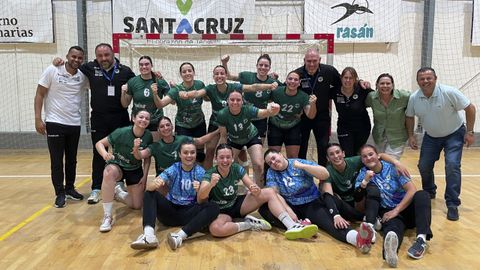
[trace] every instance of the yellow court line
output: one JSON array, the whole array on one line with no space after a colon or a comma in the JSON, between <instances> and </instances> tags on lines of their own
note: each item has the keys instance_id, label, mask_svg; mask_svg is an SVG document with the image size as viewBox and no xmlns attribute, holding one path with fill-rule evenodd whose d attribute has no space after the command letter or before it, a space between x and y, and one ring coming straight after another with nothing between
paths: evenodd
<instances>
[{"instance_id":1,"label":"yellow court line","mask_svg":"<svg viewBox=\"0 0 480 270\"><path fill-rule=\"evenodd\" d=\"M29 223L39 216L52 207L51 205L46 205L41 209L15 226L11 229L2 235L0 237L0 242L4 240L14 233L16 232ZM78 184L77 187L79 188L87 183L91 181L91 177L88 177Z\"/></svg>"}]
</instances>

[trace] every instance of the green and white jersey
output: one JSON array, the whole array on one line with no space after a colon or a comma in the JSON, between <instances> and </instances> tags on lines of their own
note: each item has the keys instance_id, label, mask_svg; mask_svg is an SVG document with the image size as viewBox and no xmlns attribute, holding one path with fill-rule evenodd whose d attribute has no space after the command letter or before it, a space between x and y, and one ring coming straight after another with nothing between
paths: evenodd
<instances>
[{"instance_id":1,"label":"green and white jersey","mask_svg":"<svg viewBox=\"0 0 480 270\"><path fill-rule=\"evenodd\" d=\"M271 98L271 89L266 91L260 91L244 93L244 98L247 104L251 104L258 108L263 109L267 108L268 103ZM259 80L256 72L251 72L245 71L239 73L239 82L242 84L247 84L249 85L257 83L260 84L268 84L276 82L281 86L281 82L272 78L272 77L268 76L267 80L263 81ZM257 118L252 120L258 120Z\"/></svg>"},{"instance_id":2,"label":"green and white jersey","mask_svg":"<svg viewBox=\"0 0 480 270\"><path fill-rule=\"evenodd\" d=\"M216 186L212 188L209 194L209 200L217 204L221 209L225 209L233 206L237 198L237 192L238 190L237 183L242 180L242 179L246 173L245 169L237 163L233 163L230 168L229 174L224 178L222 176ZM210 182L212 174L216 173L220 174L217 169L217 166L214 166L205 173L202 181Z\"/></svg>"},{"instance_id":3,"label":"green and white jersey","mask_svg":"<svg viewBox=\"0 0 480 270\"><path fill-rule=\"evenodd\" d=\"M207 95L210 100L212 107L212 114L210 118L210 125L212 124L218 126L218 124L216 121L218 112L223 108L227 107L227 99L229 94L235 90L242 91L243 87L240 83L227 83L227 87L225 92L223 93L219 91L216 84L212 84L208 85L205 89Z\"/></svg>"},{"instance_id":4,"label":"green and white jersey","mask_svg":"<svg viewBox=\"0 0 480 270\"><path fill-rule=\"evenodd\" d=\"M189 88L184 87L183 83L178 84L169 91L167 95L174 100L177 106L177 113L175 119L175 125L177 125L186 128L194 128L205 122L205 117L202 108L203 98L197 98L184 100L179 97L179 92L182 91L186 91L186 92L198 90L205 88L204 82L198 80L194 80L193 86Z\"/></svg>"},{"instance_id":5,"label":"green and white jersey","mask_svg":"<svg viewBox=\"0 0 480 270\"><path fill-rule=\"evenodd\" d=\"M354 156L345 158L346 166L343 174L334 169L332 165L328 164L326 167L330 175L325 181L331 183L332 187L334 193L340 196L343 201L350 202L354 200L353 196L356 178L358 173L363 166L360 156Z\"/></svg>"},{"instance_id":6,"label":"green and white jersey","mask_svg":"<svg viewBox=\"0 0 480 270\"><path fill-rule=\"evenodd\" d=\"M114 131L107 137L108 141L112 147L112 151L115 159L105 162L108 164L116 164L128 171L135 170L142 167L142 160L137 160L132 153L132 149L134 144L134 140L137 138L133 132L133 126L128 126L126 127L118 128ZM146 129L142 137L141 136L142 141L140 145L139 150L144 149L153 142L153 138L151 132Z\"/></svg>"},{"instance_id":7,"label":"green and white jersey","mask_svg":"<svg viewBox=\"0 0 480 270\"><path fill-rule=\"evenodd\" d=\"M286 92L287 90L285 86L281 86L272 93L272 101L279 104L281 109L279 113L275 116L270 118L271 123L277 127L284 129L288 129L296 125L300 122L303 111L305 106L309 105L309 96L305 92L301 91L297 91L296 95L292 96L287 95Z\"/></svg>"},{"instance_id":8,"label":"green and white jersey","mask_svg":"<svg viewBox=\"0 0 480 270\"><path fill-rule=\"evenodd\" d=\"M218 115L217 120L218 125L226 128L229 140L234 143L242 145L247 143L258 134L258 130L251 122L251 120L257 117L259 109L253 106L249 105L243 105L239 114L234 115L230 112L228 107L223 109L219 111Z\"/></svg>"},{"instance_id":9,"label":"green and white jersey","mask_svg":"<svg viewBox=\"0 0 480 270\"><path fill-rule=\"evenodd\" d=\"M154 157L155 161L156 174L158 175L167 168L176 162L181 160L178 154L179 148L181 144L185 142L189 142L193 141L193 138L189 136L179 135L175 135L173 142L169 143L164 142L163 139L149 145L148 149L152 157Z\"/></svg>"},{"instance_id":10,"label":"green and white jersey","mask_svg":"<svg viewBox=\"0 0 480 270\"><path fill-rule=\"evenodd\" d=\"M146 80L139 75L132 78L128 81L128 89L127 94L133 97L132 115L137 114L135 113L141 109L146 109L150 114L150 123L158 123L159 119L163 116L163 109L157 109L154 101L153 92L150 86L154 83L154 79L150 79ZM156 80L158 88L157 94L160 99L168 92L169 88L168 83L164 80Z\"/></svg>"}]
</instances>

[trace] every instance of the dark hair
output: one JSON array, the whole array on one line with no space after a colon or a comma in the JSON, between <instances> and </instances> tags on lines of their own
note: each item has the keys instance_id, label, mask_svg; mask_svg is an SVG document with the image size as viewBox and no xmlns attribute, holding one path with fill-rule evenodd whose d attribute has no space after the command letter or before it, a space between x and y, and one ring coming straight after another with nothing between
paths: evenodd
<instances>
[{"instance_id":1,"label":"dark hair","mask_svg":"<svg viewBox=\"0 0 480 270\"><path fill-rule=\"evenodd\" d=\"M96 52L99 47L104 47L102 46L108 47L112 52L113 50L113 49L111 45L107 43L99 43L95 48L95 50Z\"/></svg>"},{"instance_id":2,"label":"dark hair","mask_svg":"<svg viewBox=\"0 0 480 270\"><path fill-rule=\"evenodd\" d=\"M391 81L394 86L394 81L393 76L388 73L383 73L381 74L380 74L376 81L376 84L378 84L381 78L386 77L390 78Z\"/></svg>"},{"instance_id":3,"label":"dark hair","mask_svg":"<svg viewBox=\"0 0 480 270\"><path fill-rule=\"evenodd\" d=\"M344 151L340 144L338 143L329 143L328 142L327 147L326 149L328 153L328 149L332 147L336 147L335 146L340 148L340 150Z\"/></svg>"},{"instance_id":4,"label":"dark hair","mask_svg":"<svg viewBox=\"0 0 480 270\"><path fill-rule=\"evenodd\" d=\"M376 147L370 144L364 144L364 145L360 147L359 152L363 151L363 149L368 148L372 148L377 155L378 153L378 151Z\"/></svg>"},{"instance_id":5,"label":"dark hair","mask_svg":"<svg viewBox=\"0 0 480 270\"><path fill-rule=\"evenodd\" d=\"M243 96L242 91L239 89L233 89L229 94L228 92L227 100L229 98L232 93L238 93Z\"/></svg>"},{"instance_id":6,"label":"dark hair","mask_svg":"<svg viewBox=\"0 0 480 270\"><path fill-rule=\"evenodd\" d=\"M141 56L139 59L139 62L144 59L147 59L150 63L152 66L153 68L153 62L150 56L149 56L143 55L145 56ZM151 72L152 78L155 82L157 79L157 78L154 72L152 70Z\"/></svg>"},{"instance_id":7,"label":"dark hair","mask_svg":"<svg viewBox=\"0 0 480 270\"><path fill-rule=\"evenodd\" d=\"M136 110L138 111L133 112L133 117L135 117L141 112L147 112L150 116L150 112L149 112L145 109L141 108L143 109Z\"/></svg>"},{"instance_id":8,"label":"dark hair","mask_svg":"<svg viewBox=\"0 0 480 270\"><path fill-rule=\"evenodd\" d=\"M271 66L271 59L269 55L267 54L262 54L257 60L257 65L258 63L261 59L266 59L269 63Z\"/></svg>"},{"instance_id":9,"label":"dark hair","mask_svg":"<svg viewBox=\"0 0 480 270\"><path fill-rule=\"evenodd\" d=\"M423 73L429 71L431 71L436 78L436 73L434 69L430 67L421 67L417 72L417 78L419 74L419 73Z\"/></svg>"},{"instance_id":10,"label":"dark hair","mask_svg":"<svg viewBox=\"0 0 480 270\"><path fill-rule=\"evenodd\" d=\"M226 72L226 70L225 66L221 65L216 65L213 70L213 71L218 68L223 68Z\"/></svg>"},{"instance_id":11,"label":"dark hair","mask_svg":"<svg viewBox=\"0 0 480 270\"><path fill-rule=\"evenodd\" d=\"M167 120L168 122L172 123L171 119L169 117L165 116L161 116L159 119L158 123L159 123L163 120Z\"/></svg>"},{"instance_id":12,"label":"dark hair","mask_svg":"<svg viewBox=\"0 0 480 270\"><path fill-rule=\"evenodd\" d=\"M357 80L358 82L358 75L356 71L353 67L347 67L345 68L344 68L341 74L341 77L345 76L346 72L350 72L356 83Z\"/></svg>"},{"instance_id":13,"label":"dark hair","mask_svg":"<svg viewBox=\"0 0 480 270\"><path fill-rule=\"evenodd\" d=\"M221 150L225 149L229 149L232 153L233 155L233 150L231 146L225 143L221 143L223 144L219 144L216 149L215 152L215 156L217 156L218 152Z\"/></svg>"},{"instance_id":14,"label":"dark hair","mask_svg":"<svg viewBox=\"0 0 480 270\"><path fill-rule=\"evenodd\" d=\"M291 74L293 73L298 75L300 79L302 76L299 71L295 70L292 71L290 71L287 75L287 77Z\"/></svg>"},{"instance_id":15,"label":"dark hair","mask_svg":"<svg viewBox=\"0 0 480 270\"><path fill-rule=\"evenodd\" d=\"M267 155L272 154L280 153L279 151L272 149L267 149L264 154L264 160L266 159Z\"/></svg>"},{"instance_id":16,"label":"dark hair","mask_svg":"<svg viewBox=\"0 0 480 270\"><path fill-rule=\"evenodd\" d=\"M184 145L191 145L195 146L194 141L190 140L187 141L183 142L182 142L179 147L178 149L178 153L180 153ZM195 153L196 151L196 147L194 147L195 149Z\"/></svg>"},{"instance_id":17,"label":"dark hair","mask_svg":"<svg viewBox=\"0 0 480 270\"><path fill-rule=\"evenodd\" d=\"M181 74L182 68L184 65L189 65L191 66L193 71L195 72L195 68L194 68L193 64L192 64L189 62L183 62L180 66L179 71Z\"/></svg>"},{"instance_id":18,"label":"dark hair","mask_svg":"<svg viewBox=\"0 0 480 270\"><path fill-rule=\"evenodd\" d=\"M83 55L84 53L84 49L82 47L78 46L73 46L69 48L68 52L69 54L72 50L76 50L82 52Z\"/></svg>"}]
</instances>

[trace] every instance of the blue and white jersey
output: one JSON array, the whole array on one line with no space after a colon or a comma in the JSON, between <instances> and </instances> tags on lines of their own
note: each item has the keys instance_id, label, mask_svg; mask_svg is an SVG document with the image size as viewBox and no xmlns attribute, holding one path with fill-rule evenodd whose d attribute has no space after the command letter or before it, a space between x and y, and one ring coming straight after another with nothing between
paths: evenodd
<instances>
[{"instance_id":1,"label":"blue and white jersey","mask_svg":"<svg viewBox=\"0 0 480 270\"><path fill-rule=\"evenodd\" d=\"M176 162L160 174L160 178L165 181L165 182L169 188L169 191L166 198L173 203L179 205L191 205L196 203L196 193L193 187L193 181L201 181L206 171L199 165L195 165L192 170L188 171L183 170L180 162Z\"/></svg>"},{"instance_id":2,"label":"blue and white jersey","mask_svg":"<svg viewBox=\"0 0 480 270\"><path fill-rule=\"evenodd\" d=\"M276 171L270 168L267 173L266 187L275 187L283 198L289 203L293 205L299 205L308 203L320 197L320 194L314 181L313 176L304 170L292 167L295 160L304 164L320 166L317 163L302 159L288 159L288 165L286 169L282 171Z\"/></svg>"},{"instance_id":3,"label":"blue and white jersey","mask_svg":"<svg viewBox=\"0 0 480 270\"><path fill-rule=\"evenodd\" d=\"M395 208L401 201L404 197L406 193L403 186L411 180L401 175L399 176L396 169L393 164L381 160L382 166L382 171L379 173L375 173L374 177L369 181L376 185L379 188L381 199L380 203L383 208ZM355 184L355 188L358 188L365 176L366 172L369 168L363 167L360 171Z\"/></svg>"}]
</instances>

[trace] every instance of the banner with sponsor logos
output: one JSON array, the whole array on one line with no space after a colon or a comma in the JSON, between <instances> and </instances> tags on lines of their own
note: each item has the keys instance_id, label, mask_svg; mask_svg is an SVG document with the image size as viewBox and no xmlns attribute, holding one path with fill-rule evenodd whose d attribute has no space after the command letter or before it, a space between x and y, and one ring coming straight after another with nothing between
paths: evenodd
<instances>
[{"instance_id":1,"label":"banner with sponsor logos","mask_svg":"<svg viewBox=\"0 0 480 270\"><path fill-rule=\"evenodd\" d=\"M304 11L305 9L304 25L305 33L331 33L335 34L335 42L345 43L372 42L399 42L401 7L401 0L305 0Z\"/></svg>"},{"instance_id":2,"label":"banner with sponsor logos","mask_svg":"<svg viewBox=\"0 0 480 270\"><path fill-rule=\"evenodd\" d=\"M26 3L26 1L10 0L2 0L0 7L0 43L18 43L22 42L43 43L53 43L54 39L53 30L53 21L52 4L51 0L31 0Z\"/></svg>"},{"instance_id":3,"label":"banner with sponsor logos","mask_svg":"<svg viewBox=\"0 0 480 270\"><path fill-rule=\"evenodd\" d=\"M113 0L113 33L150 34L148 33L163 34L212 34L257 33L254 28L255 18L255 0L237 0L233 1L215 0L137 0L133 3L129 0Z\"/></svg>"},{"instance_id":4,"label":"banner with sponsor logos","mask_svg":"<svg viewBox=\"0 0 480 270\"><path fill-rule=\"evenodd\" d=\"M473 15L472 34L472 45L475 46L480 46L480 0L474 0L473 3Z\"/></svg>"}]
</instances>

